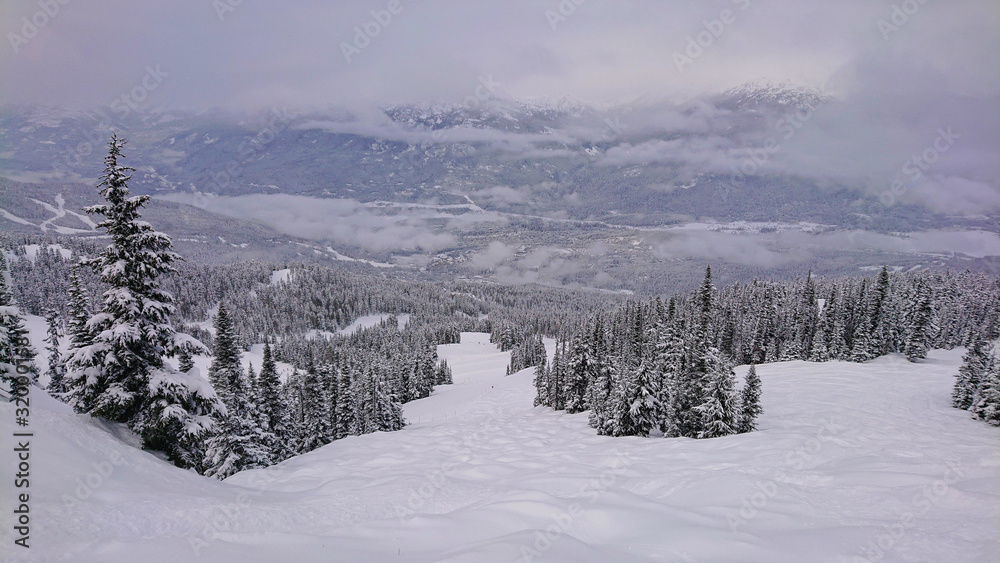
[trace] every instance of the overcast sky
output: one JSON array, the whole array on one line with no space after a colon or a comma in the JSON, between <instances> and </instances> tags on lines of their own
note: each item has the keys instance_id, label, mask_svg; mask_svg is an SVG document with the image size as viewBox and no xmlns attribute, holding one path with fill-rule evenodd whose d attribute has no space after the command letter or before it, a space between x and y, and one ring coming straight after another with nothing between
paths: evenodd
<instances>
[{"instance_id":1,"label":"overcast sky","mask_svg":"<svg viewBox=\"0 0 1000 563\"><path fill-rule=\"evenodd\" d=\"M992 97L999 93L1000 5L996 0L903 1L899 0L839 0L831 3L795 0L398 0L284 1L238 0L52 0L59 12L48 18L39 0L4 0L0 5L0 28L6 40L0 51L0 94L5 102L38 102L57 105L102 106L142 84L149 67L162 73L147 102L171 106L254 108L277 104L312 106L427 100L458 101L474 93L481 79L493 79L497 95L521 98L573 96L584 101L601 103L718 90L759 78L807 83L834 93L856 93L884 86L904 91L908 84L957 96ZM702 52L684 53L701 31ZM892 19L894 3L914 13ZM697 54L678 68L677 55ZM358 37L355 28L366 29L375 36ZM373 9L388 23L374 24ZM351 46L350 63L344 55L345 44Z\"/></svg>"}]
</instances>

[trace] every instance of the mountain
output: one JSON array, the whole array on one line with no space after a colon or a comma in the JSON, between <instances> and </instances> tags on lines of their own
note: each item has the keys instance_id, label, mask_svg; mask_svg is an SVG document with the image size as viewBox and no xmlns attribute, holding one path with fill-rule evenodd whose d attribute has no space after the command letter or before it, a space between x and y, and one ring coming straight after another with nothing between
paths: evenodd
<instances>
[{"instance_id":1,"label":"mountain","mask_svg":"<svg viewBox=\"0 0 1000 563\"><path fill-rule=\"evenodd\" d=\"M877 180L829 174L810 143L811 116L836 107L837 101L814 88L757 81L729 91L685 100L644 100L608 107L593 107L574 99L516 100L474 96L464 103L399 104L370 111L340 108L297 112L284 107L248 115L217 110L72 111L34 106L7 106L0 110L0 133L7 149L0 153L0 174L11 187L0 208L22 220L47 213L37 199L51 205L59 192L76 206L92 203L106 140L114 130L129 140L126 160L136 168L130 187L180 206L195 223L174 226L175 234L248 243L285 238L361 259L425 268L431 276L473 275L501 281L532 280L550 284L650 291L680 279L693 280L706 263L729 264L721 274L743 279L760 275L842 274L885 262L906 269L961 261L960 266L993 271L1000 248L995 215L950 216L911 198L885 202L886 188ZM265 243L259 252L287 258L286 246ZM34 228L7 218L4 224L14 230ZM227 221L196 218L204 212L228 217Z\"/></svg>"}]
</instances>

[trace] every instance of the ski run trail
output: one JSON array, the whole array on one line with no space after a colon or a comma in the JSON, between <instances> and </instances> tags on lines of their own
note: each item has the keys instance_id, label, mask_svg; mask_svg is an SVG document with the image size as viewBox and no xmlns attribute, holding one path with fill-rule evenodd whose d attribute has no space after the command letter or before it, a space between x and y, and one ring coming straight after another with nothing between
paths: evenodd
<instances>
[{"instance_id":1,"label":"ski run trail","mask_svg":"<svg viewBox=\"0 0 1000 563\"><path fill-rule=\"evenodd\" d=\"M758 432L709 440L599 437L587 424L587 413L569 415L533 405L532 369L504 377L508 356L489 344L487 335L466 333L459 344L438 348L454 371L455 385L437 387L431 397L404 405L410 425L401 431L348 438L266 469L242 472L221 483L178 468L134 447L135 438L115 426L79 416L38 389L31 391L30 549L13 545L13 405L0 405L3 496L2 558L7 561L136 562L437 562L557 561L562 562L797 562L919 561L948 563L1000 562L1000 430L969 418L968 412L950 408L950 390L963 350L935 351L919 365L894 355L863 364L787 362L757 366L763 382L763 411Z\"/></svg>"}]
</instances>

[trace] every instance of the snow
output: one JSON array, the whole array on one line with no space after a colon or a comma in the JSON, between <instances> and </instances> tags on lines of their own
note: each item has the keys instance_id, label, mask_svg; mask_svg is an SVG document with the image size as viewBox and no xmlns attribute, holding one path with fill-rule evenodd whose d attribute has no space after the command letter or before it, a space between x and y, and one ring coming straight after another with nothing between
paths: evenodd
<instances>
[{"instance_id":1,"label":"snow","mask_svg":"<svg viewBox=\"0 0 1000 563\"><path fill-rule=\"evenodd\" d=\"M263 361L263 353L264 343L252 344L249 351L241 350L242 365L245 370L252 364L255 373L259 374ZM193 355L192 357L196 374L207 380L208 375L208 371L212 361L212 357L208 355ZM290 364L283 362L275 362L277 371L281 380L284 381L293 373L295 368ZM166 361L176 368L178 364L177 358L168 358Z\"/></svg>"},{"instance_id":2,"label":"snow","mask_svg":"<svg viewBox=\"0 0 1000 563\"><path fill-rule=\"evenodd\" d=\"M245 472L219 483L173 467L150 454L126 445L99 423L77 415L33 389L31 472L32 551L11 551L9 523L2 526L4 553L14 561L67 560L87 562L207 560L249 562L294 559L298 561L652 561L994 561L1000 547L1000 432L949 406L951 384L963 350L935 351L920 365L892 355L866 364L789 362L756 366L763 383L763 410L759 432L710 440L598 437L587 425L587 413L568 415L533 405L532 370L504 377L508 356L489 344L487 335L463 334L462 343L438 347L454 372L455 385L438 387L432 396L404 406L411 425L399 432L351 437L270 468ZM11 452L11 436L6 431L0 439L0 451ZM3 404L0 419L11 420L14 407Z\"/></svg>"},{"instance_id":3,"label":"snow","mask_svg":"<svg viewBox=\"0 0 1000 563\"><path fill-rule=\"evenodd\" d=\"M362 330L376 326L395 315L380 313L376 313L359 317L345 328L338 330L338 334L342 336L350 336ZM402 330L408 324L410 317L409 313L396 315L399 329Z\"/></svg>"},{"instance_id":4,"label":"snow","mask_svg":"<svg viewBox=\"0 0 1000 563\"><path fill-rule=\"evenodd\" d=\"M398 329L403 330L409 322L410 314L401 314L395 315L380 313L376 313L359 317L349 325L343 329L339 329L336 333L328 331L315 329L305 332L305 338L309 339L324 338L328 339L338 336L350 336L362 330L376 326L393 316L397 316Z\"/></svg>"},{"instance_id":5,"label":"snow","mask_svg":"<svg viewBox=\"0 0 1000 563\"><path fill-rule=\"evenodd\" d=\"M54 199L56 206L50 204L33 198L28 199L41 206L48 212L52 214L52 216L40 223L36 224L21 218L3 209L0 209L0 216L13 222L25 225L37 227L44 232L50 229L59 234L67 235L89 233L96 229L96 224L87 216L64 208L65 201L61 193L56 195ZM67 215L72 215L89 227L89 230L79 229L55 225L51 224Z\"/></svg>"},{"instance_id":6,"label":"snow","mask_svg":"<svg viewBox=\"0 0 1000 563\"><path fill-rule=\"evenodd\" d=\"M278 285L282 283L288 283L290 279L291 270L287 268L286 269L276 270L272 272L270 280L271 285Z\"/></svg>"}]
</instances>

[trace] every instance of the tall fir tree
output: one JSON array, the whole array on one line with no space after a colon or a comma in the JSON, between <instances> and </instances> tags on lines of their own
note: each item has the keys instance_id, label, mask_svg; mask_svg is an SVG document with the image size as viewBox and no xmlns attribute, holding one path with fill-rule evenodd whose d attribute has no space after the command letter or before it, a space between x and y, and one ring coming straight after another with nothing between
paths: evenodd
<instances>
[{"instance_id":1,"label":"tall fir tree","mask_svg":"<svg viewBox=\"0 0 1000 563\"><path fill-rule=\"evenodd\" d=\"M349 370L345 369L338 372L338 400L336 406L336 425L332 430L334 439L340 439L350 435L355 427L356 399L354 392L356 388L353 383Z\"/></svg>"},{"instance_id":2,"label":"tall fir tree","mask_svg":"<svg viewBox=\"0 0 1000 563\"><path fill-rule=\"evenodd\" d=\"M980 334L979 338L973 341L963 358L963 364L959 369L952 393L952 403L954 407L970 410L975 406L982 382L988 373L995 370L997 362L994 356L993 346L986 340L984 335Z\"/></svg>"},{"instance_id":3,"label":"tall fir tree","mask_svg":"<svg viewBox=\"0 0 1000 563\"><path fill-rule=\"evenodd\" d=\"M587 390L592 367L592 352L589 341L585 338L577 336L573 341L568 359L566 379L564 383L564 394L566 398L565 406L567 413L575 413L582 412L588 409L587 398Z\"/></svg>"},{"instance_id":4,"label":"tall fir tree","mask_svg":"<svg viewBox=\"0 0 1000 563\"><path fill-rule=\"evenodd\" d=\"M86 346L93 344L94 337L87 325L90 318L89 299L80 279L78 269L81 265L77 264L71 268L69 276L70 285L68 290L69 298L68 308L69 316L66 326L66 335L69 340L70 355L77 350Z\"/></svg>"},{"instance_id":5,"label":"tall fir tree","mask_svg":"<svg viewBox=\"0 0 1000 563\"><path fill-rule=\"evenodd\" d=\"M720 357L715 349L710 349L709 368L704 387L703 402L694 409L701 415L701 428L697 438L711 438L724 436L735 433L737 429L737 402L735 388L735 375L732 369L725 360Z\"/></svg>"},{"instance_id":6,"label":"tall fir tree","mask_svg":"<svg viewBox=\"0 0 1000 563\"><path fill-rule=\"evenodd\" d=\"M534 401L534 406L550 406L549 391L550 386L548 381L549 371L547 360L543 358L542 362L535 368L533 383L536 390L536 395Z\"/></svg>"},{"instance_id":7,"label":"tall fir tree","mask_svg":"<svg viewBox=\"0 0 1000 563\"><path fill-rule=\"evenodd\" d=\"M257 392L259 409L262 415L267 430L280 436L282 423L284 419L286 407L281 392L281 381L269 342L264 344L263 357L259 375Z\"/></svg>"},{"instance_id":8,"label":"tall fir tree","mask_svg":"<svg viewBox=\"0 0 1000 563\"><path fill-rule=\"evenodd\" d=\"M52 394L59 395L66 392L66 388L64 376L65 372L65 366L60 347L63 334L62 320L57 310L51 309L46 313L47 335L45 340L48 362L48 368L46 372L49 378L47 387Z\"/></svg>"},{"instance_id":9,"label":"tall fir tree","mask_svg":"<svg viewBox=\"0 0 1000 563\"><path fill-rule=\"evenodd\" d=\"M296 448L299 453L306 453L331 442L333 438L329 423L329 399L324 385L314 364L310 364L302 380L302 387L301 424Z\"/></svg>"},{"instance_id":10,"label":"tall fir tree","mask_svg":"<svg viewBox=\"0 0 1000 563\"><path fill-rule=\"evenodd\" d=\"M38 383L38 370L34 361L36 353L30 343L22 314L16 303L13 292L12 281L8 268L4 251L0 248L0 385L8 392L13 391L19 377L26 377L29 383Z\"/></svg>"},{"instance_id":11,"label":"tall fir tree","mask_svg":"<svg viewBox=\"0 0 1000 563\"><path fill-rule=\"evenodd\" d=\"M243 377L241 362L241 354L236 339L235 328L225 305L221 302L213 322L215 332L214 337L213 358L208 371L208 378L219 397L228 404L230 395Z\"/></svg>"},{"instance_id":12,"label":"tall fir tree","mask_svg":"<svg viewBox=\"0 0 1000 563\"><path fill-rule=\"evenodd\" d=\"M757 373L755 365L752 364L745 378L744 385L740 393L740 402L739 419L736 430L739 433L747 433L756 430L756 420L763 411L760 403L761 393L761 381Z\"/></svg>"},{"instance_id":13,"label":"tall fir tree","mask_svg":"<svg viewBox=\"0 0 1000 563\"><path fill-rule=\"evenodd\" d=\"M204 472L206 476L224 479L242 470L266 467L276 462L271 448L275 437L261 427L255 407L251 399L251 393L248 376L243 374L242 369L227 370L227 374L234 374L234 378L229 381L225 412L216 412L217 432L206 441L205 447Z\"/></svg>"},{"instance_id":14,"label":"tall fir tree","mask_svg":"<svg viewBox=\"0 0 1000 563\"><path fill-rule=\"evenodd\" d=\"M1000 426L1000 366L994 361L992 366L981 377L977 391L973 398L973 403L970 409L973 414L978 418L985 421L994 426Z\"/></svg>"},{"instance_id":15,"label":"tall fir tree","mask_svg":"<svg viewBox=\"0 0 1000 563\"><path fill-rule=\"evenodd\" d=\"M149 200L149 196L131 196L127 185L132 169L118 163L125 141L112 137L99 189L106 203L86 208L87 212L105 217L97 226L109 234L110 244L87 263L95 269L106 286L102 310L87 321L86 327L91 343L76 348L67 363L68 395L77 411L126 424L142 438L145 447L166 452L177 465L192 466L200 461L198 448L204 435L213 428L212 416L222 407L215 393L198 378L175 371L164 361L164 357L176 353L177 336L169 320L173 310L173 297L159 287L159 277L174 271L173 263L180 258L171 249L171 239L141 219L140 210Z\"/></svg>"},{"instance_id":16,"label":"tall fir tree","mask_svg":"<svg viewBox=\"0 0 1000 563\"><path fill-rule=\"evenodd\" d=\"M930 287L922 281L918 281L915 300L906 333L906 340L904 353L908 360L912 362L926 357L931 344L933 334L936 330L932 305L932 293Z\"/></svg>"}]
</instances>

